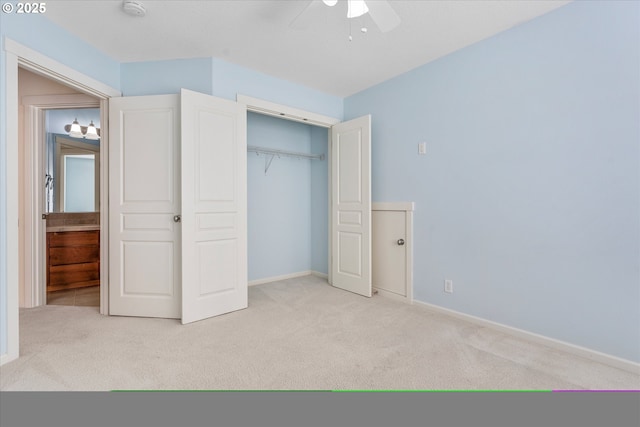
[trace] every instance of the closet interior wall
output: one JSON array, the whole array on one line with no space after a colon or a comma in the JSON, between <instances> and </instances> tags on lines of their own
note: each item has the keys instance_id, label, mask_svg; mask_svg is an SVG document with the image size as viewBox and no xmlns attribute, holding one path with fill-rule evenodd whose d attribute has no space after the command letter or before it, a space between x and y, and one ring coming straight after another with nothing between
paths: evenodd
<instances>
[{"instance_id":1,"label":"closet interior wall","mask_svg":"<svg viewBox=\"0 0 640 427\"><path fill-rule=\"evenodd\" d=\"M248 187L248 277L250 284L277 278L313 272L327 274L328 228L328 168L327 164L328 134L327 129L249 112L247 119L247 145L272 149L325 155L324 160L275 157L265 174L265 166L270 156L249 152L247 161Z\"/></svg>"}]
</instances>

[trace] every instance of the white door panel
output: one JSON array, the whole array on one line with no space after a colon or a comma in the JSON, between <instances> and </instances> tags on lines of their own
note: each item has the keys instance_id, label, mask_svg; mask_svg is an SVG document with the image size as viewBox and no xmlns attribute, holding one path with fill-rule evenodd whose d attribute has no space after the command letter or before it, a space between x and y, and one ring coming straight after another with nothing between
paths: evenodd
<instances>
[{"instance_id":1,"label":"white door panel","mask_svg":"<svg viewBox=\"0 0 640 427\"><path fill-rule=\"evenodd\" d=\"M372 247L372 257L373 263L372 272L373 286L378 289L394 293L400 296L407 296L407 279L406 275L407 243L405 211L372 211L372 228L373 232Z\"/></svg>"},{"instance_id":2,"label":"white door panel","mask_svg":"<svg viewBox=\"0 0 640 427\"><path fill-rule=\"evenodd\" d=\"M332 265L331 269L332 285L353 292L370 297L372 293L371 274L371 194L370 181L371 119L369 115L332 126L332 164L331 168L332 196Z\"/></svg>"},{"instance_id":3,"label":"white door panel","mask_svg":"<svg viewBox=\"0 0 640 427\"><path fill-rule=\"evenodd\" d=\"M182 284L182 323L188 323L244 308L248 305L247 271L246 196L246 109L245 105L182 89L181 95L182 109Z\"/></svg>"},{"instance_id":4,"label":"white door panel","mask_svg":"<svg viewBox=\"0 0 640 427\"><path fill-rule=\"evenodd\" d=\"M109 208L110 233L109 240L110 261L109 310L111 315L175 318L180 318L180 229L172 219L180 210L180 192L178 181L180 174L179 154L180 136L179 97L175 95L115 98L110 99Z\"/></svg>"}]
</instances>

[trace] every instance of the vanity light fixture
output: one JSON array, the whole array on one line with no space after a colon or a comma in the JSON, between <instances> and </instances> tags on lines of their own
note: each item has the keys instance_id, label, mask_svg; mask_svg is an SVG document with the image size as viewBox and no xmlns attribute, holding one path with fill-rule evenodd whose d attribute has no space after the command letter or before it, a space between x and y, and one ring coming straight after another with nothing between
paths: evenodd
<instances>
[{"instance_id":1,"label":"vanity light fixture","mask_svg":"<svg viewBox=\"0 0 640 427\"><path fill-rule=\"evenodd\" d=\"M79 124L76 117L71 125L69 125L65 126L65 130L69 133L70 136L78 138L82 138L83 136L80 125ZM69 127L68 131L67 127Z\"/></svg>"},{"instance_id":2,"label":"vanity light fixture","mask_svg":"<svg viewBox=\"0 0 640 427\"><path fill-rule=\"evenodd\" d=\"M87 139L96 140L100 139L100 136L98 135L98 131L94 124L93 125L93 121L91 121L86 131L85 136Z\"/></svg>"},{"instance_id":3,"label":"vanity light fixture","mask_svg":"<svg viewBox=\"0 0 640 427\"><path fill-rule=\"evenodd\" d=\"M95 126L92 120L88 126L80 126L76 118L72 124L65 125L64 129L71 137L78 138L84 138L92 140L100 140L100 129L95 127Z\"/></svg>"}]
</instances>

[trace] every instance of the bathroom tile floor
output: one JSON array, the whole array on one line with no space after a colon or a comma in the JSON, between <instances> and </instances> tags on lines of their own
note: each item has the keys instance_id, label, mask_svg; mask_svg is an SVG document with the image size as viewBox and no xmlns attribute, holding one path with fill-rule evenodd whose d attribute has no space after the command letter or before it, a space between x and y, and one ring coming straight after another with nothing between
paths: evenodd
<instances>
[{"instance_id":1,"label":"bathroom tile floor","mask_svg":"<svg viewBox=\"0 0 640 427\"><path fill-rule=\"evenodd\" d=\"M99 284L95 286L52 292L47 292L47 305L86 306L92 306L99 307L100 303L100 289Z\"/></svg>"}]
</instances>

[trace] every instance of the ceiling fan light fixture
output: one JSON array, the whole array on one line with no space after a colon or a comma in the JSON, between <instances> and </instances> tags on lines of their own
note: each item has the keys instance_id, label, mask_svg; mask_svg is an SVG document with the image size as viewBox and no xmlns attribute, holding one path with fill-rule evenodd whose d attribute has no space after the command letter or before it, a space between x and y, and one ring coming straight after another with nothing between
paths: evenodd
<instances>
[{"instance_id":1,"label":"ceiling fan light fixture","mask_svg":"<svg viewBox=\"0 0 640 427\"><path fill-rule=\"evenodd\" d=\"M328 6L331 7L335 6L337 4L338 0L323 0L323 3Z\"/></svg>"},{"instance_id":2,"label":"ceiling fan light fixture","mask_svg":"<svg viewBox=\"0 0 640 427\"><path fill-rule=\"evenodd\" d=\"M369 10L364 0L347 0L348 4L347 18L355 18L366 14Z\"/></svg>"}]
</instances>

